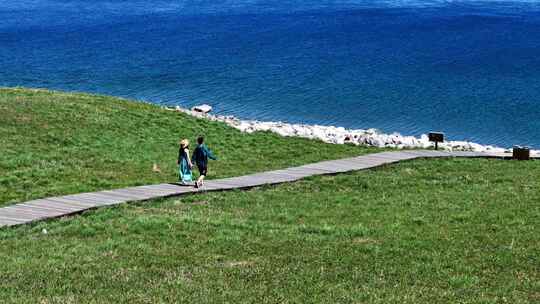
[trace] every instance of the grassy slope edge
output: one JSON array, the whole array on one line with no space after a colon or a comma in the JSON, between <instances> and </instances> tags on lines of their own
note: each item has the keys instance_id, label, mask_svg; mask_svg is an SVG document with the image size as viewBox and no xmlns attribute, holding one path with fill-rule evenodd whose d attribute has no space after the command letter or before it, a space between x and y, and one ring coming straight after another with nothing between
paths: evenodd
<instances>
[{"instance_id":1,"label":"grassy slope edge","mask_svg":"<svg viewBox=\"0 0 540 304\"><path fill-rule=\"evenodd\" d=\"M212 163L210 169L211 178L243 175L249 173L298 165L326 159L335 159L365 153L376 149L338 145L330 145L315 141L295 138L286 138L269 133L244 134L221 123L197 119L184 114L164 110L157 106L105 96L26 89L0 89L0 148L0 205L61 194L67 194L137 185L176 181L176 161L179 138L188 138L193 142L199 134L205 134L209 145L221 159ZM155 162L160 168L162 173L156 173L151 170Z\"/></svg>"}]
</instances>

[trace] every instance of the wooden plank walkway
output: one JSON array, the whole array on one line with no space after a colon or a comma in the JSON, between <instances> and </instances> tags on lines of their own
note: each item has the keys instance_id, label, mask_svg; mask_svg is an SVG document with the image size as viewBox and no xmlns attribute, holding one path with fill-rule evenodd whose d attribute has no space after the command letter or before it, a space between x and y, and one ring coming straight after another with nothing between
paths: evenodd
<instances>
[{"instance_id":1,"label":"wooden plank walkway","mask_svg":"<svg viewBox=\"0 0 540 304\"><path fill-rule=\"evenodd\" d=\"M480 158L511 158L510 154L501 154L469 152L449 152L429 150L410 150L408 151L390 151L331 161L327 161L290 168L259 173L244 176L205 181L204 189L196 189L190 186L182 186L174 184L162 184L132 187L127 188L39 199L0 208L0 227L17 225L79 213L90 209L130 202L143 201L151 199L208 191L219 191L235 189L242 189L266 185L270 185L296 181L311 176L333 174L372 168L402 161L420 158L455 157ZM533 158L540 158L538 154Z\"/></svg>"}]
</instances>

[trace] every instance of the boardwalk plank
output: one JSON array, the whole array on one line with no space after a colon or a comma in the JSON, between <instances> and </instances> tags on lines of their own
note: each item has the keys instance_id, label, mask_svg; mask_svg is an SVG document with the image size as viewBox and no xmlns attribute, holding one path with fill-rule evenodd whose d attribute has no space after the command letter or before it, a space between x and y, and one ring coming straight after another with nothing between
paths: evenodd
<instances>
[{"instance_id":1,"label":"boardwalk plank","mask_svg":"<svg viewBox=\"0 0 540 304\"><path fill-rule=\"evenodd\" d=\"M417 158L428 157L432 155L429 150L408 150L406 151L402 151L402 153L413 155L417 157Z\"/></svg>"},{"instance_id":2,"label":"boardwalk plank","mask_svg":"<svg viewBox=\"0 0 540 304\"><path fill-rule=\"evenodd\" d=\"M102 205L102 202L97 199L94 197L88 196L86 192L81 194L71 195L66 196L62 196L54 198L54 199L62 201L76 205L80 205L82 206L89 205L93 206L98 205Z\"/></svg>"},{"instance_id":3,"label":"boardwalk plank","mask_svg":"<svg viewBox=\"0 0 540 304\"><path fill-rule=\"evenodd\" d=\"M334 173L338 173L351 170L351 168L350 164L344 164L330 163L327 163L323 164L317 164L305 166L308 168L314 168L324 170L328 172L329 174Z\"/></svg>"},{"instance_id":4,"label":"boardwalk plank","mask_svg":"<svg viewBox=\"0 0 540 304\"><path fill-rule=\"evenodd\" d=\"M117 203L122 202L122 199L110 195L99 193L85 193L77 196L73 196L72 199L75 202L86 202L93 203L96 205L107 205L113 203Z\"/></svg>"},{"instance_id":5,"label":"boardwalk plank","mask_svg":"<svg viewBox=\"0 0 540 304\"><path fill-rule=\"evenodd\" d=\"M290 169L284 169L284 171L303 177L313 176L320 175L328 174L328 171L315 168L308 168L304 166L300 166L302 167L288 168Z\"/></svg>"},{"instance_id":6,"label":"boardwalk plank","mask_svg":"<svg viewBox=\"0 0 540 304\"><path fill-rule=\"evenodd\" d=\"M4 218L0 216L0 227L7 226L11 226L23 224L29 222L28 220L19 220L12 218Z\"/></svg>"},{"instance_id":7,"label":"boardwalk plank","mask_svg":"<svg viewBox=\"0 0 540 304\"><path fill-rule=\"evenodd\" d=\"M62 211L67 213L70 212L77 212L86 209L86 207L82 207L77 205L72 204L54 200L50 199L52 200L43 200L39 202L30 202L26 203L26 205L31 206L37 206L49 209L54 210Z\"/></svg>"},{"instance_id":8,"label":"boardwalk plank","mask_svg":"<svg viewBox=\"0 0 540 304\"><path fill-rule=\"evenodd\" d=\"M112 195L99 192L95 192L97 193L86 193L83 195L76 198L82 200L86 200L90 202L94 202L95 204L104 205L108 205L121 203L125 201L125 199L116 196L112 196Z\"/></svg>"},{"instance_id":9,"label":"boardwalk plank","mask_svg":"<svg viewBox=\"0 0 540 304\"><path fill-rule=\"evenodd\" d=\"M150 195L143 196L143 195L131 192L129 190L123 189L116 189L118 190L113 190L101 191L100 193L106 194L115 197L122 199L122 202L127 202L135 200L141 200L139 199L145 200L152 196Z\"/></svg>"},{"instance_id":10,"label":"boardwalk plank","mask_svg":"<svg viewBox=\"0 0 540 304\"><path fill-rule=\"evenodd\" d=\"M165 191L155 192L155 190L146 193L143 191L131 189L122 189L107 191L107 193L116 196L123 197L126 199L123 201L145 200L156 197L164 197L172 195L176 195L191 192L192 187L178 187L177 189Z\"/></svg>"},{"instance_id":11,"label":"boardwalk plank","mask_svg":"<svg viewBox=\"0 0 540 304\"><path fill-rule=\"evenodd\" d=\"M163 185L157 185L153 186L150 187L152 187L150 191L154 192L159 193L159 195L165 196L169 195L187 193L185 192L190 192L192 187L191 186L183 185L182 186L176 185L171 185L167 186ZM138 188L136 189L130 189L135 191L136 192L142 190Z\"/></svg>"},{"instance_id":12,"label":"boardwalk plank","mask_svg":"<svg viewBox=\"0 0 540 304\"><path fill-rule=\"evenodd\" d=\"M81 207L77 209L73 209L61 208L55 205L47 204L41 203L43 204L22 203L24 204L19 204L14 206L21 206L25 208L32 209L38 211L48 212L55 213L62 212L60 213L71 212L80 212L80 211L88 209L90 207Z\"/></svg>"},{"instance_id":13,"label":"boardwalk plank","mask_svg":"<svg viewBox=\"0 0 540 304\"><path fill-rule=\"evenodd\" d=\"M58 213L62 213L62 211L55 211L48 209L41 208L37 207L24 205L23 204L19 204L17 205L9 206L4 208L5 210L12 211L16 213L27 214L34 216L53 216Z\"/></svg>"},{"instance_id":14,"label":"boardwalk plank","mask_svg":"<svg viewBox=\"0 0 540 304\"><path fill-rule=\"evenodd\" d=\"M181 189L175 188L177 189L170 189L164 188L157 186L142 186L138 187L132 189L135 191L149 193L157 195L168 195L176 193Z\"/></svg>"},{"instance_id":15,"label":"boardwalk plank","mask_svg":"<svg viewBox=\"0 0 540 304\"><path fill-rule=\"evenodd\" d=\"M291 178L296 178L298 179L312 174L300 171L286 170L277 170L275 171L267 172L271 174L272 174L288 176Z\"/></svg>"},{"instance_id":16,"label":"boardwalk plank","mask_svg":"<svg viewBox=\"0 0 540 304\"><path fill-rule=\"evenodd\" d=\"M290 175L282 174L278 174L267 172L263 173L262 173L250 176L251 177L247 178L248 182L251 181L262 183L274 183L274 182L278 183L284 180L292 180L292 178Z\"/></svg>"},{"instance_id":17,"label":"boardwalk plank","mask_svg":"<svg viewBox=\"0 0 540 304\"><path fill-rule=\"evenodd\" d=\"M385 162L379 162L371 160L370 161L364 160L357 160L353 162L351 162L350 167L352 168L356 168L359 170L367 169L371 168L375 168L389 163Z\"/></svg>"},{"instance_id":18,"label":"boardwalk plank","mask_svg":"<svg viewBox=\"0 0 540 304\"><path fill-rule=\"evenodd\" d=\"M158 184L156 185L152 185L142 186L136 187L142 189L146 187L149 187L147 188L163 191L177 191L181 190L184 186L168 184Z\"/></svg>"},{"instance_id":19,"label":"boardwalk plank","mask_svg":"<svg viewBox=\"0 0 540 304\"><path fill-rule=\"evenodd\" d=\"M207 182L206 180L202 189L203 191L206 190L227 190L236 189L238 186L235 184L227 183L226 181L220 180L208 180Z\"/></svg>"},{"instance_id":20,"label":"boardwalk plank","mask_svg":"<svg viewBox=\"0 0 540 304\"><path fill-rule=\"evenodd\" d=\"M387 160L382 160L370 158L371 159L365 158L352 158L352 159L345 161L338 161L329 163L330 166L334 166L339 169L352 168L360 167L361 168L366 168L375 167L388 162Z\"/></svg>"},{"instance_id":21,"label":"boardwalk plank","mask_svg":"<svg viewBox=\"0 0 540 304\"><path fill-rule=\"evenodd\" d=\"M405 155L402 155L401 152L391 153L393 152L381 152L383 153L378 153L365 155L365 157L369 157L378 159L382 159L392 161L397 161L402 159L405 158Z\"/></svg>"},{"instance_id":22,"label":"boardwalk plank","mask_svg":"<svg viewBox=\"0 0 540 304\"><path fill-rule=\"evenodd\" d=\"M63 197L55 197L47 199L49 200L62 203L69 204L67 205L77 206L83 209L86 208L92 208L97 206L101 206L95 203L91 202L88 202L76 201L72 199L67 199Z\"/></svg>"},{"instance_id":23,"label":"boardwalk plank","mask_svg":"<svg viewBox=\"0 0 540 304\"><path fill-rule=\"evenodd\" d=\"M268 184L273 184L287 182L291 182L296 181L300 178L294 176L281 173L278 173L266 172L261 180L266 180Z\"/></svg>"},{"instance_id":24,"label":"boardwalk plank","mask_svg":"<svg viewBox=\"0 0 540 304\"><path fill-rule=\"evenodd\" d=\"M234 185L238 188L246 188L265 185L269 182L268 179L264 178L260 178L249 176L244 176L244 177L225 179L227 180L222 180L224 183Z\"/></svg>"},{"instance_id":25,"label":"boardwalk plank","mask_svg":"<svg viewBox=\"0 0 540 304\"><path fill-rule=\"evenodd\" d=\"M8 220L22 221L26 221L34 219L35 217L29 214L24 214L26 213L12 211L2 210L0 213L0 218Z\"/></svg>"},{"instance_id":26,"label":"boardwalk plank","mask_svg":"<svg viewBox=\"0 0 540 304\"><path fill-rule=\"evenodd\" d=\"M253 179L247 179L243 180L228 181L225 183L229 183L236 186L236 188L248 188L252 187L261 186L267 183L266 181L262 181Z\"/></svg>"},{"instance_id":27,"label":"boardwalk plank","mask_svg":"<svg viewBox=\"0 0 540 304\"><path fill-rule=\"evenodd\" d=\"M56 214L58 213L63 214L69 214L83 211L84 210L89 209L87 208L67 209L59 208L55 206L47 205L49 206L35 206L27 205L37 209L42 210ZM42 207L43 208L38 208L38 207Z\"/></svg>"},{"instance_id":28,"label":"boardwalk plank","mask_svg":"<svg viewBox=\"0 0 540 304\"><path fill-rule=\"evenodd\" d=\"M329 168L329 165L321 164L312 164L314 165L309 165L303 166L303 168L310 169L316 169L322 171L319 175L330 174L335 173L335 170L331 168Z\"/></svg>"},{"instance_id":29,"label":"boardwalk plank","mask_svg":"<svg viewBox=\"0 0 540 304\"><path fill-rule=\"evenodd\" d=\"M159 194L162 193L170 193L176 191L176 189L168 189L162 188L158 186L139 186L135 187L125 188L127 190L135 192L149 193L150 192Z\"/></svg>"},{"instance_id":30,"label":"boardwalk plank","mask_svg":"<svg viewBox=\"0 0 540 304\"><path fill-rule=\"evenodd\" d=\"M385 158L382 158L374 156L362 156L364 157L359 157L354 160L354 162L363 162L371 164L374 166L379 166L383 164L388 163L394 162L394 160L390 160Z\"/></svg>"},{"instance_id":31,"label":"boardwalk plank","mask_svg":"<svg viewBox=\"0 0 540 304\"><path fill-rule=\"evenodd\" d=\"M85 196L80 196L78 197L72 197L68 198L62 197L57 197L50 199L50 200L55 202L64 204L68 206L67 208L72 209L78 208L83 209L91 208L106 205L102 203L102 200L91 199ZM58 206L61 208L66 208L61 205Z\"/></svg>"}]
</instances>

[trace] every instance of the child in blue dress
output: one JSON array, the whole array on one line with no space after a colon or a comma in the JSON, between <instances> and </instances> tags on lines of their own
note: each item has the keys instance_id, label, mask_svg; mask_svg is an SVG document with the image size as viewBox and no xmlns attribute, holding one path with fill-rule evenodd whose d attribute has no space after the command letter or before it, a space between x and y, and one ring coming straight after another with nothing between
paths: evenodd
<instances>
[{"instance_id":1,"label":"child in blue dress","mask_svg":"<svg viewBox=\"0 0 540 304\"><path fill-rule=\"evenodd\" d=\"M180 141L180 146L179 150L177 163L179 167L179 178L181 183L185 185L192 181L192 164L190 159L189 148L189 142L186 138Z\"/></svg>"}]
</instances>

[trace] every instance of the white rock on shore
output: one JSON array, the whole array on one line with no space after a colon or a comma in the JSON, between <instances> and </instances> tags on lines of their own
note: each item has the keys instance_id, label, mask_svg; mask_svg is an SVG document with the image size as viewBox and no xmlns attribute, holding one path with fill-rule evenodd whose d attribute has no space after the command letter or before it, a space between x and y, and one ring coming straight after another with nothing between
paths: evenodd
<instances>
[{"instance_id":1,"label":"white rock on shore","mask_svg":"<svg viewBox=\"0 0 540 304\"><path fill-rule=\"evenodd\" d=\"M194 106L192 109L192 111L196 112L207 113L211 112L213 108L209 105L208 104L204 104L202 105Z\"/></svg>"},{"instance_id":2,"label":"white rock on shore","mask_svg":"<svg viewBox=\"0 0 540 304\"><path fill-rule=\"evenodd\" d=\"M166 109L182 112L200 118L222 122L243 132L250 133L261 131L268 131L276 133L282 136L289 136L320 140L324 142L336 144L349 144L371 146L384 148L385 147L402 149L405 148L427 148L435 145L428 140L428 136L425 133L418 138L413 136L404 136L398 133L388 134L381 133L375 129L362 130L364 129L350 130L342 127L296 124L291 124L279 122L264 122L253 120L241 120L232 116L224 116L208 114L209 111L202 111L185 109L177 106L173 109L169 108ZM489 145L482 145L475 143L463 141L448 141L438 144L440 148L449 151L495 152L496 153L511 152L511 149L506 149ZM208 106L211 111L212 107L207 105L202 106Z\"/></svg>"}]
</instances>

